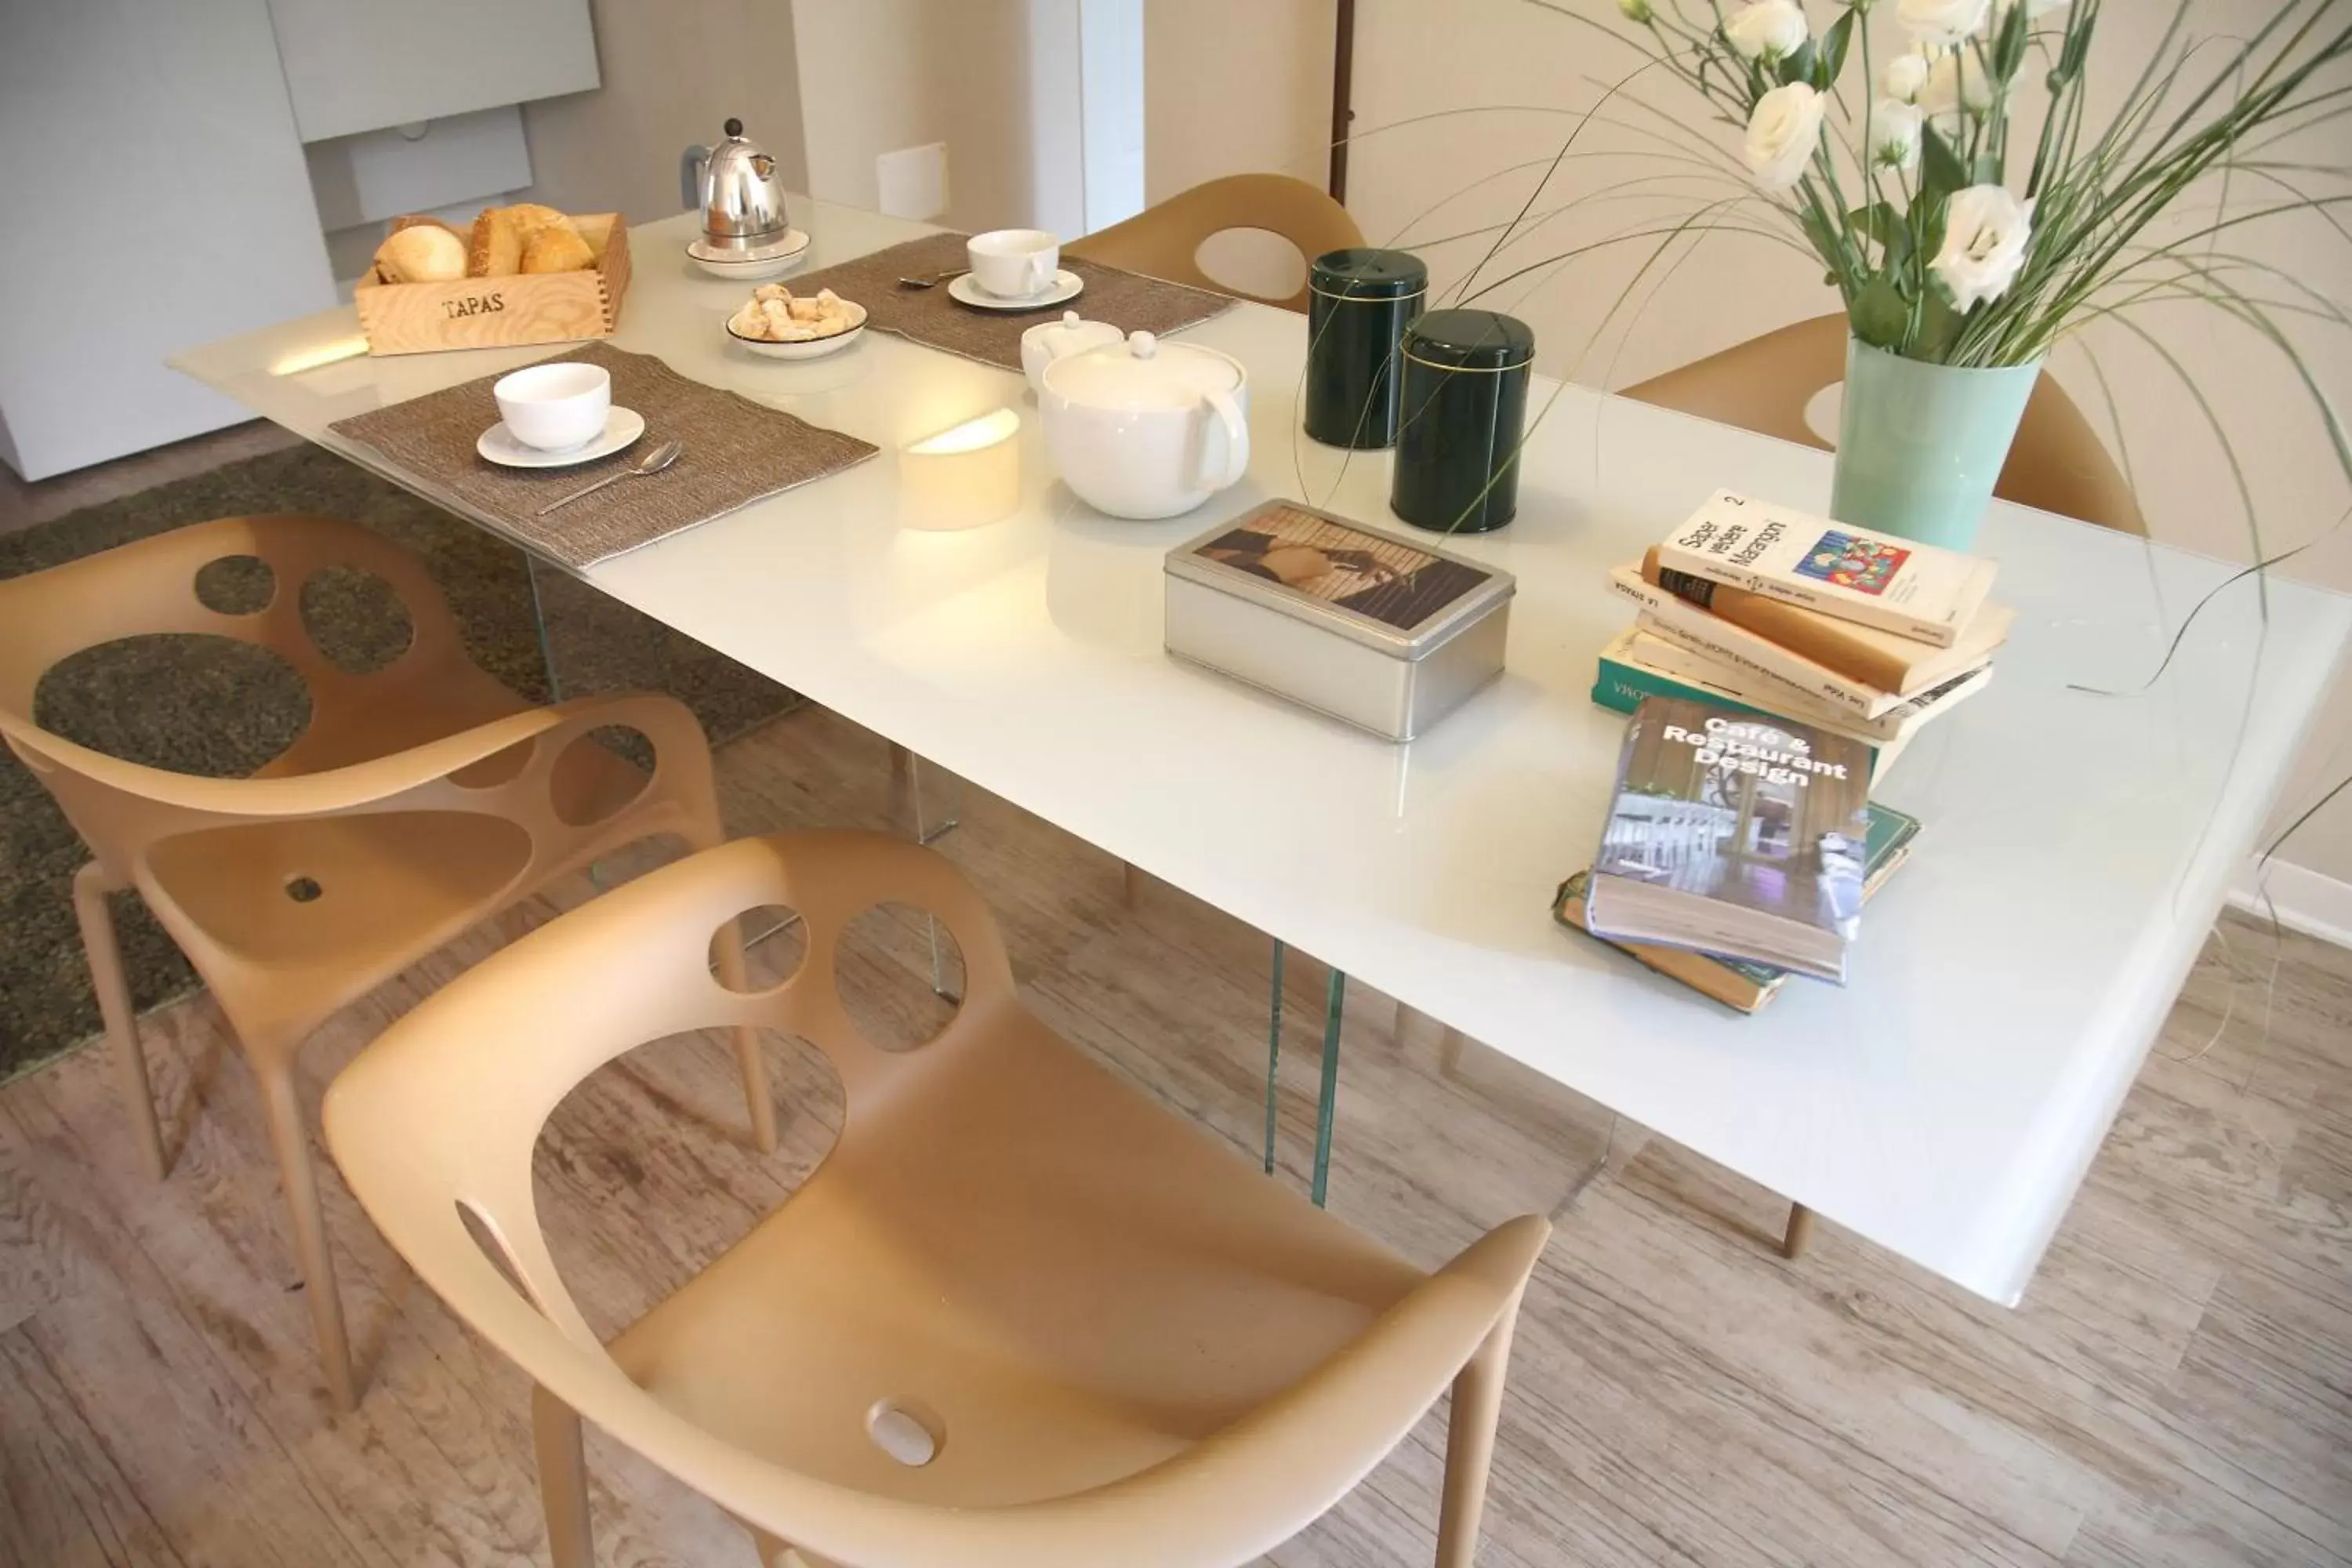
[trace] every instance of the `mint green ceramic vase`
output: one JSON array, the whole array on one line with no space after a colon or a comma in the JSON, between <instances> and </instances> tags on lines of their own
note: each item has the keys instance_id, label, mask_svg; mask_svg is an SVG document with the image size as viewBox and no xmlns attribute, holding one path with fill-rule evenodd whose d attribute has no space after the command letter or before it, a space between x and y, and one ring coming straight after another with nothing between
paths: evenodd
<instances>
[{"instance_id":1,"label":"mint green ceramic vase","mask_svg":"<svg viewBox=\"0 0 2352 1568\"><path fill-rule=\"evenodd\" d=\"M1957 367L1908 359L1850 338L1831 513L1842 522L1959 551L1970 550L2041 368L2040 363L1997 368Z\"/></svg>"}]
</instances>

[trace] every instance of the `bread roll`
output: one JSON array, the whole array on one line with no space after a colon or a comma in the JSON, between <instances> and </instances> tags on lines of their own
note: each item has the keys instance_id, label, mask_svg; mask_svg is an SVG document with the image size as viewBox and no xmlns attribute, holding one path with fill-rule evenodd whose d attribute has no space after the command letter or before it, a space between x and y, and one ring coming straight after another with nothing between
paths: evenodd
<instances>
[{"instance_id":1,"label":"bread roll","mask_svg":"<svg viewBox=\"0 0 2352 1568\"><path fill-rule=\"evenodd\" d=\"M477 216L472 228L468 250L468 275L478 277L510 276L520 271L522 234L509 207L487 207Z\"/></svg>"},{"instance_id":2,"label":"bread roll","mask_svg":"<svg viewBox=\"0 0 2352 1568\"><path fill-rule=\"evenodd\" d=\"M522 247L520 269L525 274L562 272L583 269L593 265L594 259L586 241L568 226L545 225L533 231Z\"/></svg>"},{"instance_id":3,"label":"bread roll","mask_svg":"<svg viewBox=\"0 0 2352 1568\"><path fill-rule=\"evenodd\" d=\"M574 226L567 215L541 204L515 204L506 209L525 238L541 228L552 226L569 230Z\"/></svg>"},{"instance_id":4,"label":"bread roll","mask_svg":"<svg viewBox=\"0 0 2352 1568\"><path fill-rule=\"evenodd\" d=\"M383 282L395 284L449 280L466 277L468 264L467 247L451 229L429 223L403 227L386 237L373 257L377 276Z\"/></svg>"}]
</instances>

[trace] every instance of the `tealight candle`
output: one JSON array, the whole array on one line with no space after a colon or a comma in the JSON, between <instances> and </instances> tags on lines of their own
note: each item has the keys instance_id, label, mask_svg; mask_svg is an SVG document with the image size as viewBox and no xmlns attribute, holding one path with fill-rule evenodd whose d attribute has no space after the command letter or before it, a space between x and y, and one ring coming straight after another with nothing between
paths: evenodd
<instances>
[{"instance_id":1,"label":"tealight candle","mask_svg":"<svg viewBox=\"0 0 2352 1568\"><path fill-rule=\"evenodd\" d=\"M1020 502L1019 415L1010 407L1001 407L900 447L899 513L903 526L937 532L982 527L1011 514Z\"/></svg>"}]
</instances>

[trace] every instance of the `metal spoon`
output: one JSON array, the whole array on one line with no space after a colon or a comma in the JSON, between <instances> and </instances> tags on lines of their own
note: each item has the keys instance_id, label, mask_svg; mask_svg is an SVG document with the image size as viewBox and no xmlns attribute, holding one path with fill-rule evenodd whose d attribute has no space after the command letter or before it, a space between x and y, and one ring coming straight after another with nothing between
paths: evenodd
<instances>
[{"instance_id":1,"label":"metal spoon","mask_svg":"<svg viewBox=\"0 0 2352 1568\"><path fill-rule=\"evenodd\" d=\"M613 473L563 497L539 510L535 515L542 516L623 479L652 475L669 468L682 453L682 443L677 439L663 443L647 452L633 465Z\"/></svg>"},{"instance_id":2,"label":"metal spoon","mask_svg":"<svg viewBox=\"0 0 2352 1568\"><path fill-rule=\"evenodd\" d=\"M922 289L931 288L968 273L971 269L968 266L950 268L929 274L912 277L900 277L897 281L901 288Z\"/></svg>"}]
</instances>

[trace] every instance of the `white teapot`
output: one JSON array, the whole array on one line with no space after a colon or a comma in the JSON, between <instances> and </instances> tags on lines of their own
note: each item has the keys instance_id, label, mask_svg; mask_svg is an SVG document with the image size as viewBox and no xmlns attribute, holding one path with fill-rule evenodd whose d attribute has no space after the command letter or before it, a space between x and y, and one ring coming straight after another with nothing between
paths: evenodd
<instances>
[{"instance_id":1,"label":"white teapot","mask_svg":"<svg viewBox=\"0 0 2352 1568\"><path fill-rule=\"evenodd\" d=\"M1043 371L1055 360L1070 354L1124 342L1124 332L1108 322L1085 321L1076 310L1066 310L1058 321L1045 322L1027 329L1021 336L1020 355L1024 376L1033 394L1042 392Z\"/></svg>"},{"instance_id":2,"label":"white teapot","mask_svg":"<svg viewBox=\"0 0 2352 1568\"><path fill-rule=\"evenodd\" d=\"M1053 358L1041 371L1038 401L1047 448L1068 487L1088 504L1111 516L1155 521L1188 511L1244 477L1250 461L1245 369L1236 359L1198 344L1160 341L1150 332L1136 331L1118 342Z\"/></svg>"}]
</instances>

